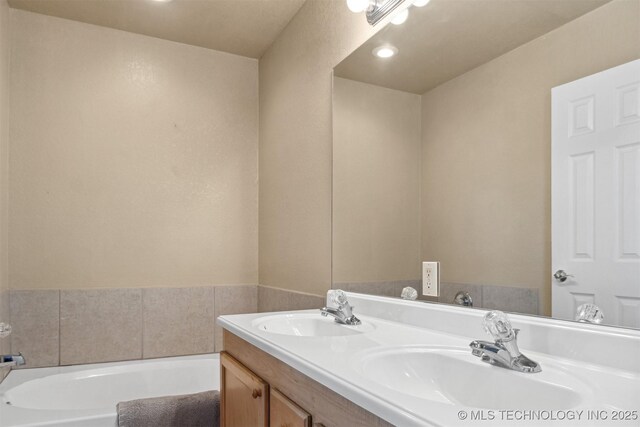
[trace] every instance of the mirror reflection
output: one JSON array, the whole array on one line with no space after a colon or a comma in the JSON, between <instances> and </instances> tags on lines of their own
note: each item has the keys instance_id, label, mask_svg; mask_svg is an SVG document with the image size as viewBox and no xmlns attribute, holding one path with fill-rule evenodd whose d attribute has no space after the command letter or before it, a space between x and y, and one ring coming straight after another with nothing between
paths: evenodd
<instances>
[{"instance_id":1,"label":"mirror reflection","mask_svg":"<svg viewBox=\"0 0 640 427\"><path fill-rule=\"evenodd\" d=\"M419 299L576 320L578 313L584 320L622 326L640 328L640 59L640 2L633 0L600 0L568 1L433 0L424 7L411 7L403 25L387 25L334 68L333 118L333 287L352 291L399 297L406 286L416 289ZM423 294L437 291L437 297Z\"/></svg>"}]
</instances>

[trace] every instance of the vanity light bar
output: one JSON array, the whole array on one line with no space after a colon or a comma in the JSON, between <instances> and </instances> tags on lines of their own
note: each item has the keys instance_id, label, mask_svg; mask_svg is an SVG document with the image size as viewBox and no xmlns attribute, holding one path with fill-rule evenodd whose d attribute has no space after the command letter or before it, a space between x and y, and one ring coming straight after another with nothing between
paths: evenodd
<instances>
[{"instance_id":1,"label":"vanity light bar","mask_svg":"<svg viewBox=\"0 0 640 427\"><path fill-rule=\"evenodd\" d=\"M375 0L375 4L369 7L366 12L367 20L370 25L375 25L400 6L406 0Z\"/></svg>"},{"instance_id":2,"label":"vanity light bar","mask_svg":"<svg viewBox=\"0 0 640 427\"><path fill-rule=\"evenodd\" d=\"M375 25L391 13L398 9L398 12L391 22L397 25L404 23L408 16L408 10L410 6L422 7L426 6L431 0L346 0L349 10L355 13L366 12L367 20L371 25Z\"/></svg>"}]
</instances>

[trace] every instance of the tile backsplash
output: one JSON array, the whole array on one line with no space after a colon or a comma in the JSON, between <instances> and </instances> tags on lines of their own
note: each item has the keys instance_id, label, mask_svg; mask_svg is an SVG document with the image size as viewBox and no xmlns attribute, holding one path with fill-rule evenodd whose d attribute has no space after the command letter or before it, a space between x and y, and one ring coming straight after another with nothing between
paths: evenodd
<instances>
[{"instance_id":1,"label":"tile backsplash","mask_svg":"<svg viewBox=\"0 0 640 427\"><path fill-rule=\"evenodd\" d=\"M214 330L215 306L215 289L211 287L198 287L194 288L159 288L143 289L142 310L142 340L143 358L149 358L214 352Z\"/></svg>"},{"instance_id":2,"label":"tile backsplash","mask_svg":"<svg viewBox=\"0 0 640 427\"><path fill-rule=\"evenodd\" d=\"M222 348L222 330L214 321L219 315L315 308L320 308L324 302L324 296L315 295L256 285L221 285L180 288L126 288L51 290L14 290L6 292L4 300L8 301L9 320L14 330L4 343L5 352L23 353L27 361L26 368L93 363L219 352Z\"/></svg>"},{"instance_id":3,"label":"tile backsplash","mask_svg":"<svg viewBox=\"0 0 640 427\"><path fill-rule=\"evenodd\" d=\"M478 308L497 309L510 312L526 314L541 314L539 289L487 284L473 284L441 282L439 298L423 297L420 293L422 285L421 280L402 280L400 281L360 282L350 282L334 283L333 287L352 292L381 296L400 297L403 288L409 286L418 290L420 300L422 300L452 304L455 296L460 291L468 292L472 298L474 307Z\"/></svg>"},{"instance_id":4,"label":"tile backsplash","mask_svg":"<svg viewBox=\"0 0 640 427\"><path fill-rule=\"evenodd\" d=\"M13 328L12 334L0 343L3 353L23 353L27 361L27 368L163 357L218 352L222 349L222 330L214 321L219 315L319 308L325 303L323 296L258 285L221 285L212 286L169 288L127 288L52 290L13 290L3 292L4 296L0 301L7 306L8 319ZM476 307L499 308L511 307L510 311L537 313L537 293L530 289L443 283L441 299L449 301L459 289L471 292ZM374 291L383 295L394 296L405 286L413 286L419 289L419 282L399 281L370 284L343 284L345 290L370 293Z\"/></svg>"},{"instance_id":5,"label":"tile backsplash","mask_svg":"<svg viewBox=\"0 0 640 427\"><path fill-rule=\"evenodd\" d=\"M258 312L266 312L320 308L324 306L326 295L318 295L264 286L259 286L258 293Z\"/></svg>"},{"instance_id":6,"label":"tile backsplash","mask_svg":"<svg viewBox=\"0 0 640 427\"><path fill-rule=\"evenodd\" d=\"M97 290L60 290L60 365L66 365L135 359L142 358L142 289L99 289Z\"/></svg>"},{"instance_id":7,"label":"tile backsplash","mask_svg":"<svg viewBox=\"0 0 640 427\"><path fill-rule=\"evenodd\" d=\"M3 288L0 292L0 322L9 323L9 314L10 310L9 305L9 292ZM4 338L0 339L0 354L6 354L10 352L10 348L11 336L9 336ZM4 368L0 368L0 383L10 371L9 366Z\"/></svg>"},{"instance_id":8,"label":"tile backsplash","mask_svg":"<svg viewBox=\"0 0 640 427\"><path fill-rule=\"evenodd\" d=\"M26 356L30 367L55 366L60 363L60 290L17 290L9 292L10 320L12 326L11 343L11 353L21 352Z\"/></svg>"}]
</instances>

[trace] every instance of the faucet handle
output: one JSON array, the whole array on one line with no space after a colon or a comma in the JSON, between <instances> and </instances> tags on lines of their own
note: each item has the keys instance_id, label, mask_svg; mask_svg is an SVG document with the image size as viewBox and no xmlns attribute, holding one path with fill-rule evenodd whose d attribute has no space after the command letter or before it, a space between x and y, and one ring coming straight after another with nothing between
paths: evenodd
<instances>
[{"instance_id":1,"label":"faucet handle","mask_svg":"<svg viewBox=\"0 0 640 427\"><path fill-rule=\"evenodd\" d=\"M332 304L339 310L343 313L345 317L350 318L353 316L353 311L354 307L349 304L347 297L345 292L339 289L331 291L329 298Z\"/></svg>"},{"instance_id":2,"label":"faucet handle","mask_svg":"<svg viewBox=\"0 0 640 427\"><path fill-rule=\"evenodd\" d=\"M602 310L598 306L594 304L587 303L579 306L576 312L575 320L579 322L599 324L604 320L604 316Z\"/></svg>"},{"instance_id":3,"label":"faucet handle","mask_svg":"<svg viewBox=\"0 0 640 427\"><path fill-rule=\"evenodd\" d=\"M338 307L342 307L349 303L346 295L344 291L339 289L338 289L333 291L332 290L330 297L332 302Z\"/></svg>"},{"instance_id":4,"label":"faucet handle","mask_svg":"<svg viewBox=\"0 0 640 427\"><path fill-rule=\"evenodd\" d=\"M506 314L500 311L491 311L484 316L483 323L483 329L497 341L499 340L505 342L513 340L516 336L517 332L515 332Z\"/></svg>"},{"instance_id":5,"label":"faucet handle","mask_svg":"<svg viewBox=\"0 0 640 427\"><path fill-rule=\"evenodd\" d=\"M416 300L418 296L417 290L412 287L405 287L404 289L403 287L401 294L401 298L407 300Z\"/></svg>"},{"instance_id":6,"label":"faucet handle","mask_svg":"<svg viewBox=\"0 0 640 427\"><path fill-rule=\"evenodd\" d=\"M10 324L4 323L0 323L0 338L4 338L11 334L12 330L12 328Z\"/></svg>"}]
</instances>

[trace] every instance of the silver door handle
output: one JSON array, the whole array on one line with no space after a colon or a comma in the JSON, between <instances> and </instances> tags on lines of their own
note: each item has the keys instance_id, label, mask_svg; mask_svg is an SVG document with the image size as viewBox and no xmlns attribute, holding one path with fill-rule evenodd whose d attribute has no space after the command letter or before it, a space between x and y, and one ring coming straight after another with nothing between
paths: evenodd
<instances>
[{"instance_id":1,"label":"silver door handle","mask_svg":"<svg viewBox=\"0 0 640 427\"><path fill-rule=\"evenodd\" d=\"M568 274L563 270L559 270L554 273L553 277L557 280L562 283L566 281L569 277L575 277L572 275Z\"/></svg>"}]
</instances>

